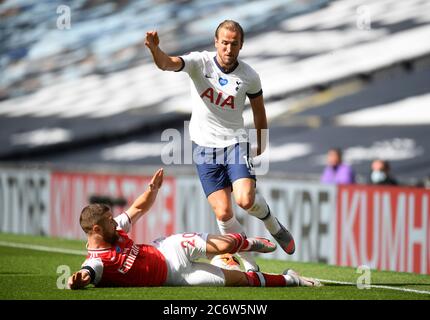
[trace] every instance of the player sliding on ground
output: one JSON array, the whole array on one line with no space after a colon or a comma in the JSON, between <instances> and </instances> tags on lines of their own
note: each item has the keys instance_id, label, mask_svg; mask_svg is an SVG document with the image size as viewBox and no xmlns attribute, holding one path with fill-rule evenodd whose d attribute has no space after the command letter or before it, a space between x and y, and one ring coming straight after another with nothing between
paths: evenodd
<instances>
[{"instance_id":1,"label":"player sliding on ground","mask_svg":"<svg viewBox=\"0 0 430 320\"><path fill-rule=\"evenodd\" d=\"M249 251L265 253L273 251L277 248L275 244L264 238L247 238L243 235L237 233L221 235L211 235L203 233L189 233L177 234L155 240L150 244L136 244L127 235L132 225L150 209L155 200L163 181L163 170L159 169L154 175L147 190L136 199L128 210L114 218L109 207L103 204L92 204L85 207L81 212L80 223L88 238L87 248L88 255L80 270L72 275L68 280L68 284L71 289L80 289L92 283L96 286L185 286L190 285L199 286L317 286L321 284L316 280L299 276L293 270L288 270L281 275L258 272L245 272L223 269L208 263L196 262L198 258L205 258L225 253L232 253Z\"/></svg>"}]
</instances>

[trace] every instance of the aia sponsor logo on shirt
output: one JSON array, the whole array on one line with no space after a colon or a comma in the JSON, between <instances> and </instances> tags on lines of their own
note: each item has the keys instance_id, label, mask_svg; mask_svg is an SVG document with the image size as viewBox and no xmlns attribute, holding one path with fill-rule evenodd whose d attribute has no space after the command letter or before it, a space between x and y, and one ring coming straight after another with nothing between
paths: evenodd
<instances>
[{"instance_id":1,"label":"aia sponsor logo on shirt","mask_svg":"<svg viewBox=\"0 0 430 320\"><path fill-rule=\"evenodd\" d=\"M209 88L199 95L203 99L208 99L211 103L216 105L222 108L229 107L232 109L235 109L234 98L234 96L223 94L223 92L219 92L217 93L211 88Z\"/></svg>"}]
</instances>

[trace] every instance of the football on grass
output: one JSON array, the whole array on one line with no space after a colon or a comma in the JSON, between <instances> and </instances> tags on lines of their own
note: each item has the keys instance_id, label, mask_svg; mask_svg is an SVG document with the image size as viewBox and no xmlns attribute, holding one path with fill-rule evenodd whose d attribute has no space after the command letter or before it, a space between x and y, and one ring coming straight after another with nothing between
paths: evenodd
<instances>
[{"instance_id":1,"label":"football on grass","mask_svg":"<svg viewBox=\"0 0 430 320\"><path fill-rule=\"evenodd\" d=\"M230 254L226 254L218 255L212 258L211 263L211 264L219 267L222 268L230 270L236 270L241 271L240 267L240 263L238 259L234 255Z\"/></svg>"}]
</instances>

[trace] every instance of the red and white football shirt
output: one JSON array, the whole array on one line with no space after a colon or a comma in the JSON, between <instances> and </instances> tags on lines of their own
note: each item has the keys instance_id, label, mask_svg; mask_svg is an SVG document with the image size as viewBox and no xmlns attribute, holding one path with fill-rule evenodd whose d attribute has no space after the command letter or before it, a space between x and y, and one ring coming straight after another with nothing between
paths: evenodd
<instances>
[{"instance_id":1,"label":"red and white football shirt","mask_svg":"<svg viewBox=\"0 0 430 320\"><path fill-rule=\"evenodd\" d=\"M87 258L81 268L89 271L93 284L100 287L105 286L160 286L165 283L167 276L167 266L165 258L162 253L153 246L145 244L135 244L133 240L128 237L127 233L132 225L127 213L123 213L114 219L118 224L117 230L119 235L119 239L112 247L104 249L88 249L88 253Z\"/></svg>"}]
</instances>

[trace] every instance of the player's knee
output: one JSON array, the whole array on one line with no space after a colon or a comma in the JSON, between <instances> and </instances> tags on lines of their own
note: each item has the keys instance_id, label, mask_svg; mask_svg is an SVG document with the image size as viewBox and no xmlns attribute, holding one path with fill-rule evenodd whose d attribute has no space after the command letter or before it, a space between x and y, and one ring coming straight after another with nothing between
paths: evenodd
<instances>
[{"instance_id":1,"label":"player's knee","mask_svg":"<svg viewBox=\"0 0 430 320\"><path fill-rule=\"evenodd\" d=\"M245 210L247 210L251 209L254 204L254 197L250 195L243 195L245 196L241 196L236 199L236 204L240 207Z\"/></svg>"},{"instance_id":2,"label":"player's knee","mask_svg":"<svg viewBox=\"0 0 430 320\"><path fill-rule=\"evenodd\" d=\"M228 208L216 208L218 209L214 210L218 221L219 220L225 222L229 220L233 217L233 215L232 211Z\"/></svg>"}]
</instances>

